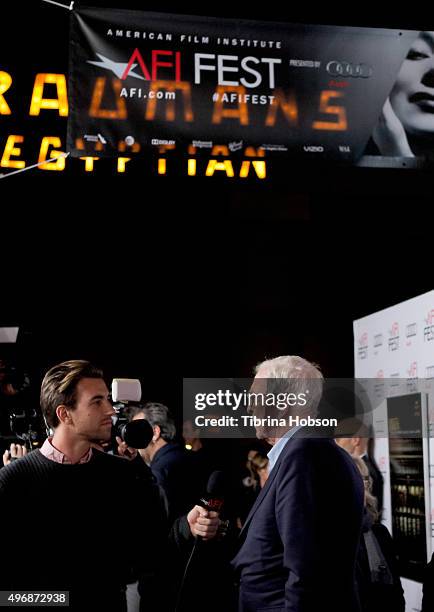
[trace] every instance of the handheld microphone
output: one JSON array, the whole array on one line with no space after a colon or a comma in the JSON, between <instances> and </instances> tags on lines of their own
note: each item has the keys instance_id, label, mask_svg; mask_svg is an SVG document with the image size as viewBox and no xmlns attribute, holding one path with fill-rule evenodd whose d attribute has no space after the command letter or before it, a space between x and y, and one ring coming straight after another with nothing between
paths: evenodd
<instances>
[{"instance_id":1,"label":"handheld microphone","mask_svg":"<svg viewBox=\"0 0 434 612\"><path fill-rule=\"evenodd\" d=\"M206 493L198 500L197 505L209 511L221 512L224 503L225 481L225 477L224 472L216 470L210 474L207 484ZM192 560L201 546L203 541L201 536L196 536L189 558L186 565L181 583L179 588L177 600L175 607L175 612L180 612L185 582Z\"/></svg>"},{"instance_id":2,"label":"handheld microphone","mask_svg":"<svg viewBox=\"0 0 434 612\"><path fill-rule=\"evenodd\" d=\"M208 480L206 491L206 494L199 499L198 505L210 511L221 512L224 504L225 478L223 471L217 471L212 472Z\"/></svg>"}]
</instances>

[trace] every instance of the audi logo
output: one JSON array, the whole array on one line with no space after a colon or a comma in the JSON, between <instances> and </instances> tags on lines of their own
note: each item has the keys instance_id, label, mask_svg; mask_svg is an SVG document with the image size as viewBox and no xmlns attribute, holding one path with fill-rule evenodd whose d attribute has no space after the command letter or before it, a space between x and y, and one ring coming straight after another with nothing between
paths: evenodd
<instances>
[{"instance_id":1,"label":"audi logo","mask_svg":"<svg viewBox=\"0 0 434 612\"><path fill-rule=\"evenodd\" d=\"M329 62L326 66L326 70L330 75L334 77L338 77L369 78L372 74L373 70L371 66L362 63L360 64L353 64L348 62L342 61L338 61L334 60Z\"/></svg>"}]
</instances>

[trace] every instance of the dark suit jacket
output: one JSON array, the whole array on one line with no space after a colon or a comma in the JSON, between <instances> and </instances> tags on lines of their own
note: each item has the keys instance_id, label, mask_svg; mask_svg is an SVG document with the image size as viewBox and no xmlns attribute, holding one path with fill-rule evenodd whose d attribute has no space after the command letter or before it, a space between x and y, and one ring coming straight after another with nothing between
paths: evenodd
<instances>
[{"instance_id":1,"label":"dark suit jacket","mask_svg":"<svg viewBox=\"0 0 434 612\"><path fill-rule=\"evenodd\" d=\"M372 524L372 520L366 512L363 524L363 533L370 531L374 536L378 544L385 561L393 577L393 584L385 584L379 581L372 582L371 572L366 544L362 536L356 566L356 580L360 603L362 612L384 612L389 609L392 612L405 612L405 601L402 587L392 538L386 527L382 524L378 523Z\"/></svg>"},{"instance_id":2,"label":"dark suit jacket","mask_svg":"<svg viewBox=\"0 0 434 612\"><path fill-rule=\"evenodd\" d=\"M330 439L307 438L305 430L300 430L285 446L269 476L248 517L240 535L242 542L240 549L232 563L240 579L240 612L272 611L277 612L318 612L328 610L335 612L351 612L359 610L354 579L355 563L361 532L364 493L362 479L349 454Z\"/></svg>"},{"instance_id":3,"label":"dark suit jacket","mask_svg":"<svg viewBox=\"0 0 434 612\"><path fill-rule=\"evenodd\" d=\"M177 518L188 512L194 505L203 492L200 485L192 459L184 448L176 443L168 443L157 451L151 463L151 470L158 484L163 490L167 498L169 521L170 523Z\"/></svg>"}]
</instances>

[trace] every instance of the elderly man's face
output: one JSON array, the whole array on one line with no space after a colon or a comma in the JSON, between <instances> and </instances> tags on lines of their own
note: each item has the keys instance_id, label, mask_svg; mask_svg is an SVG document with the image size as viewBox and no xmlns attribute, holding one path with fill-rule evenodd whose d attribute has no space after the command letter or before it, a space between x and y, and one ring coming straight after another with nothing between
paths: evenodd
<instances>
[{"instance_id":1,"label":"elderly man's face","mask_svg":"<svg viewBox=\"0 0 434 612\"><path fill-rule=\"evenodd\" d=\"M262 394L265 394L267 390L267 380L264 378L259 378L258 374L253 381L252 385L249 391L250 394L257 394L257 398L254 400L250 399L249 410L250 414L261 419L265 417L265 407L261 399ZM259 439L267 439L267 435L266 428L261 425L255 425L256 433L256 437Z\"/></svg>"},{"instance_id":2,"label":"elderly man's face","mask_svg":"<svg viewBox=\"0 0 434 612\"><path fill-rule=\"evenodd\" d=\"M253 382L249 392L251 394L257 394L256 398L251 399L249 407L249 413L261 419L268 417L273 418L282 418L284 414L268 403L266 405L262 398L269 398L271 394L268 389L267 370L259 370ZM255 425L257 439L264 439L269 443L273 445L277 439L281 437L285 434L289 427L281 427L271 426L266 423Z\"/></svg>"}]
</instances>

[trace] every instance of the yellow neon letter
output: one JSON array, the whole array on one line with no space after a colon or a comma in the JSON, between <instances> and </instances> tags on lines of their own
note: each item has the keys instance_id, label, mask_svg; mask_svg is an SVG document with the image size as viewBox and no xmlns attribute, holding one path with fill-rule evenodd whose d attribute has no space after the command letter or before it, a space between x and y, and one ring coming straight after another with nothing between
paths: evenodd
<instances>
[{"instance_id":1,"label":"yellow neon letter","mask_svg":"<svg viewBox=\"0 0 434 612\"><path fill-rule=\"evenodd\" d=\"M6 101L3 96L3 95L10 87L12 83L12 78L7 72L0 71L0 114L5 115L10 115L11 111Z\"/></svg>"},{"instance_id":2,"label":"yellow neon letter","mask_svg":"<svg viewBox=\"0 0 434 612\"><path fill-rule=\"evenodd\" d=\"M188 161L188 176L195 176L196 174L196 159L192 158L189 158Z\"/></svg>"},{"instance_id":3,"label":"yellow neon letter","mask_svg":"<svg viewBox=\"0 0 434 612\"><path fill-rule=\"evenodd\" d=\"M158 173L159 175L163 175L166 174L166 159L164 158L159 158L158 161Z\"/></svg>"},{"instance_id":4,"label":"yellow neon letter","mask_svg":"<svg viewBox=\"0 0 434 612\"><path fill-rule=\"evenodd\" d=\"M63 171L65 167L65 157L60 157L63 152L59 150L50 150L49 160L50 159L58 157L57 161L43 164L38 167L43 170ZM39 154L38 163L45 161L47 158L47 154L50 146L57 147L61 147L61 142L60 138L56 137L43 137L42 140Z\"/></svg>"},{"instance_id":5,"label":"yellow neon letter","mask_svg":"<svg viewBox=\"0 0 434 612\"><path fill-rule=\"evenodd\" d=\"M216 159L211 159L208 164L206 171L206 176L213 176L215 171L224 171L228 177L234 177L234 172L231 160L225 160L219 163Z\"/></svg>"},{"instance_id":6,"label":"yellow neon letter","mask_svg":"<svg viewBox=\"0 0 434 612\"><path fill-rule=\"evenodd\" d=\"M29 113L32 116L38 116L41 109L58 109L60 116L68 116L68 106L66 82L65 75L61 74L44 73L40 73L36 75ZM57 91L57 98L51 99L47 98L43 98L43 92L45 84L55 84Z\"/></svg>"},{"instance_id":7,"label":"yellow neon letter","mask_svg":"<svg viewBox=\"0 0 434 612\"><path fill-rule=\"evenodd\" d=\"M21 160L10 160L10 156L19 156L21 153L21 148L15 147L15 143L22 143L24 140L24 136L18 135L10 135L7 140L3 155L0 164L1 167L5 167L14 168L20 169L25 167L25 161Z\"/></svg>"},{"instance_id":8,"label":"yellow neon letter","mask_svg":"<svg viewBox=\"0 0 434 612\"><path fill-rule=\"evenodd\" d=\"M96 161L100 158L96 157L80 157L80 159L85 161L85 171L88 172L92 172L94 168L94 161Z\"/></svg>"},{"instance_id":9,"label":"yellow neon letter","mask_svg":"<svg viewBox=\"0 0 434 612\"><path fill-rule=\"evenodd\" d=\"M128 163L129 162L131 158L123 157L119 157L117 163L117 172L120 173L124 173L125 171L126 163Z\"/></svg>"}]
</instances>

